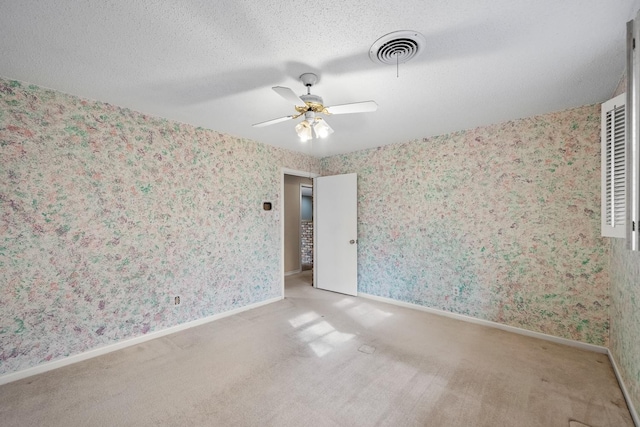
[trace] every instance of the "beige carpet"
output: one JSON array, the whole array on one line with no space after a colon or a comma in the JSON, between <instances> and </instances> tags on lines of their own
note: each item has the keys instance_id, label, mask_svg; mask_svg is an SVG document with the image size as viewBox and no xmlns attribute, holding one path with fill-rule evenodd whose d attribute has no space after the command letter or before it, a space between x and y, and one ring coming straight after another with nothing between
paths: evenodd
<instances>
[{"instance_id":1,"label":"beige carpet","mask_svg":"<svg viewBox=\"0 0 640 427\"><path fill-rule=\"evenodd\" d=\"M153 425L252 426L546 426L568 427L571 421L595 427L634 426L611 367L606 356L407 309L318 290L309 286L311 271L288 277L285 300L196 328L0 387L0 426L149 426Z\"/></svg>"}]
</instances>

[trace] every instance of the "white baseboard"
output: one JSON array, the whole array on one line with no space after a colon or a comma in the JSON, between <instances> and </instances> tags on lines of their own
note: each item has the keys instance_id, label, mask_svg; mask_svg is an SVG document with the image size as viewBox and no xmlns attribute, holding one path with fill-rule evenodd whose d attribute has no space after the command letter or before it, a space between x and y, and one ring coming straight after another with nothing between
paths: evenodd
<instances>
[{"instance_id":1,"label":"white baseboard","mask_svg":"<svg viewBox=\"0 0 640 427\"><path fill-rule=\"evenodd\" d=\"M96 357L171 334L266 305L282 300L281 296L254 304L178 325L172 327L91 350L62 359L46 363L30 368L0 376L0 385L8 383ZM603 354L607 354L619 384L636 427L640 427L640 419L631 399L612 353L608 348L549 335L520 328L437 309L363 293L357 293L360 297L447 317L467 322L495 328L519 334L587 350Z\"/></svg>"},{"instance_id":2,"label":"white baseboard","mask_svg":"<svg viewBox=\"0 0 640 427\"><path fill-rule=\"evenodd\" d=\"M285 276L288 276L300 273L302 272L302 270L300 267L299 269L290 271L289 272L285 272Z\"/></svg>"},{"instance_id":3,"label":"white baseboard","mask_svg":"<svg viewBox=\"0 0 640 427\"><path fill-rule=\"evenodd\" d=\"M515 333L521 335L537 338L544 340L603 354L608 354L609 350L606 347L554 336L499 323L441 310L387 298L358 292L358 296L403 307L409 308L451 318Z\"/></svg>"},{"instance_id":4,"label":"white baseboard","mask_svg":"<svg viewBox=\"0 0 640 427\"><path fill-rule=\"evenodd\" d=\"M634 423L636 427L640 427L640 419L629 394L615 360L610 350L609 349L607 353L620 387L624 396L626 402L632 418Z\"/></svg>"},{"instance_id":5,"label":"white baseboard","mask_svg":"<svg viewBox=\"0 0 640 427\"><path fill-rule=\"evenodd\" d=\"M178 325L137 337L123 340L119 342L90 350L85 352L60 359L15 372L0 376L0 385L9 383L58 368L76 363L135 345L204 324L282 300L283 296L280 296L243 307L184 323Z\"/></svg>"},{"instance_id":6,"label":"white baseboard","mask_svg":"<svg viewBox=\"0 0 640 427\"><path fill-rule=\"evenodd\" d=\"M637 413L611 351L606 347L585 343L528 330L491 321L475 318L468 316L396 300L358 292L358 296L369 299L403 307L417 310L437 315L451 318L467 322L486 326L526 336L532 337L598 353L607 354L626 402L632 418L636 427L640 427L640 419Z\"/></svg>"}]
</instances>

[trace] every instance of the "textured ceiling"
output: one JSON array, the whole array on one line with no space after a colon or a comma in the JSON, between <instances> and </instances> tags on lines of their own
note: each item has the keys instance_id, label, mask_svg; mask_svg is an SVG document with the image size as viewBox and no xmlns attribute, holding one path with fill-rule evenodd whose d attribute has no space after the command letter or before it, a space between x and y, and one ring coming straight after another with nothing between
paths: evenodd
<instances>
[{"instance_id":1,"label":"textured ceiling","mask_svg":"<svg viewBox=\"0 0 640 427\"><path fill-rule=\"evenodd\" d=\"M624 71L626 22L635 16L640 0L545 0L535 1L493 0L406 0L402 2L363 1L231 0L204 1L112 0L94 1L60 0L55 1L0 0L0 76L20 80L69 93L318 156L349 152L604 101L612 95ZM336 132L326 139L302 144L294 133L294 120L254 129L250 124L295 113L292 106L270 89L273 85L288 86L300 95L306 91L297 78L304 72L316 72L321 79L311 92L323 96L326 106L373 99L379 104L378 112L327 117ZM400 67L398 78L394 66L375 64L367 57L370 46L380 37L395 30L416 30L427 37L424 53Z\"/></svg>"}]
</instances>

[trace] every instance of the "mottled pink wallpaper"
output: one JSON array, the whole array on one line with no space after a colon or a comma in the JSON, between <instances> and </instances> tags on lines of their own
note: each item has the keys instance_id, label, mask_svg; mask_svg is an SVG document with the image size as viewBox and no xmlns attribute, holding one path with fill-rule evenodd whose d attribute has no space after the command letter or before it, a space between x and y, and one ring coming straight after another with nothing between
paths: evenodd
<instances>
[{"instance_id":1,"label":"mottled pink wallpaper","mask_svg":"<svg viewBox=\"0 0 640 427\"><path fill-rule=\"evenodd\" d=\"M0 375L280 295L280 223L260 209L264 200L279 206L281 167L332 174L357 172L359 176L359 291L606 346L609 334L609 281L608 248L599 236L599 106L590 106L319 160L299 154L21 83L0 79ZM168 301L171 295L180 294L184 304L177 310Z\"/></svg>"},{"instance_id":2,"label":"mottled pink wallpaper","mask_svg":"<svg viewBox=\"0 0 640 427\"><path fill-rule=\"evenodd\" d=\"M607 345L609 336L609 290L608 247L600 236L600 107L594 105L360 152L323 159L323 174L358 173L359 291L593 344Z\"/></svg>"},{"instance_id":3,"label":"mottled pink wallpaper","mask_svg":"<svg viewBox=\"0 0 640 427\"><path fill-rule=\"evenodd\" d=\"M611 238L611 274L612 278L611 289L611 350L634 404L636 410L640 409L640 253L627 250L625 240Z\"/></svg>"},{"instance_id":4,"label":"mottled pink wallpaper","mask_svg":"<svg viewBox=\"0 0 640 427\"><path fill-rule=\"evenodd\" d=\"M319 161L307 156L101 103L89 101L23 83L0 79L0 374L21 370L38 364L261 301L281 296L280 225L273 214L262 211L262 202L269 201L280 207L281 167L319 172ZM182 305L174 309L169 297L180 294Z\"/></svg>"}]
</instances>

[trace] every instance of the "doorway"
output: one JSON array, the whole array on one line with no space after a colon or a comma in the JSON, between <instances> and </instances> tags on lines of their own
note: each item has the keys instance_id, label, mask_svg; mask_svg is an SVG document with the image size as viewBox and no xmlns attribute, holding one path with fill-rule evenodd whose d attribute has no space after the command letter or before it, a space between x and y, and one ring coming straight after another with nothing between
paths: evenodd
<instances>
[{"instance_id":1,"label":"doorway","mask_svg":"<svg viewBox=\"0 0 640 427\"><path fill-rule=\"evenodd\" d=\"M280 218L281 224L282 260L282 292L283 298L285 293L284 282L285 276L293 275L312 268L313 264L313 249L308 247L302 239L310 239L313 245L313 178L318 177L318 174L302 171L283 169L282 175L281 200L281 213ZM311 213L310 218L307 207L311 203ZM303 228L303 215L305 219ZM310 192L311 199L308 198ZM303 213L303 203L305 207Z\"/></svg>"},{"instance_id":2,"label":"doorway","mask_svg":"<svg viewBox=\"0 0 640 427\"><path fill-rule=\"evenodd\" d=\"M289 226L290 232L295 238L300 229L300 205L291 210L293 216L297 218L295 222L285 221L285 207L290 200L300 201L302 195L300 181L296 183L295 176L307 179L307 185L314 186L312 194L314 199L312 207L313 233L313 264L311 284L316 288L357 296L357 174L334 175L320 178L318 174L291 170L283 168L281 186L280 221L281 225L282 297L285 298L285 275L302 273L302 263L296 264L299 268L293 269L291 263L286 270L285 243L285 225ZM299 236L293 246L296 250L287 252L295 264L300 259ZM317 280L321 268L332 277L323 274L322 280ZM285 182L290 189L285 192ZM325 226L320 228L320 219ZM318 246L319 235L322 237Z\"/></svg>"}]
</instances>

